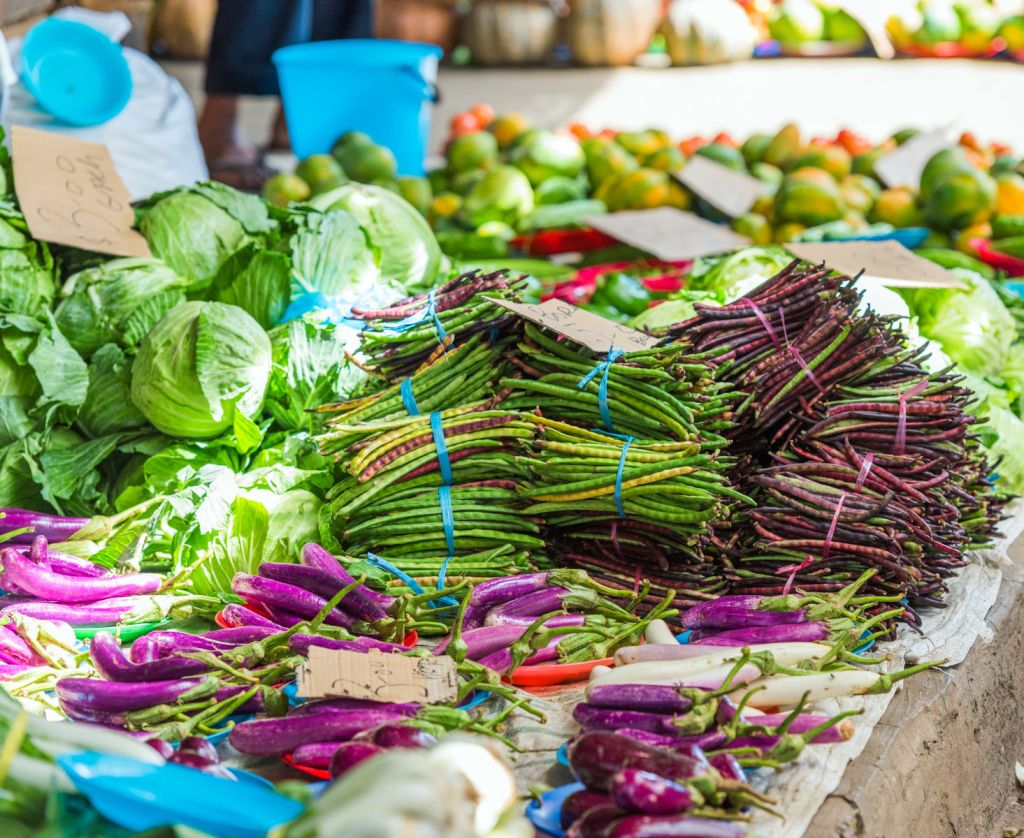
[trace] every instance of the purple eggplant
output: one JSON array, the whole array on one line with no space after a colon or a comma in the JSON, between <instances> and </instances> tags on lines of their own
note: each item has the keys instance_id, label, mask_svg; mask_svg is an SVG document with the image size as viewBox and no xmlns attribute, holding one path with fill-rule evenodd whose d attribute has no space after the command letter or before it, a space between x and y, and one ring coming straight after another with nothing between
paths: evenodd
<instances>
[{"instance_id":1,"label":"purple eggplant","mask_svg":"<svg viewBox=\"0 0 1024 838\"><path fill-rule=\"evenodd\" d=\"M608 795L584 789L571 793L563 802L560 814L560 823L563 830L567 829L588 811L598 806L606 806L611 804L611 799Z\"/></svg>"},{"instance_id":2,"label":"purple eggplant","mask_svg":"<svg viewBox=\"0 0 1024 838\"><path fill-rule=\"evenodd\" d=\"M549 587L549 572L532 573L506 577L499 577L483 581L475 586L470 594L463 625L464 629L470 629L482 625L489 611L493 608L504 603Z\"/></svg>"},{"instance_id":3,"label":"purple eggplant","mask_svg":"<svg viewBox=\"0 0 1024 838\"><path fill-rule=\"evenodd\" d=\"M628 812L651 815L675 815L690 810L697 802L692 792L684 786L643 770L628 768L617 773L611 780L611 796L616 805Z\"/></svg>"},{"instance_id":4,"label":"purple eggplant","mask_svg":"<svg viewBox=\"0 0 1024 838\"><path fill-rule=\"evenodd\" d=\"M51 550L44 536L37 536L30 546L17 545L12 548L21 554L27 556L33 563L41 564L62 575L92 577L107 577L113 575L110 571L86 559Z\"/></svg>"},{"instance_id":5,"label":"purple eggplant","mask_svg":"<svg viewBox=\"0 0 1024 838\"><path fill-rule=\"evenodd\" d=\"M55 572L46 567L33 563L27 556L23 556L13 549L8 548L0 551L0 560L4 579L9 580L20 590L44 600L61 603L73 603L94 602L98 600L155 593L162 587L163 579L159 574L143 573L119 576L99 577L66 576Z\"/></svg>"},{"instance_id":6,"label":"purple eggplant","mask_svg":"<svg viewBox=\"0 0 1024 838\"><path fill-rule=\"evenodd\" d=\"M2 628L0 632L0 662L7 664L41 665L47 662L35 652L22 637L13 631Z\"/></svg>"},{"instance_id":7,"label":"purple eggplant","mask_svg":"<svg viewBox=\"0 0 1024 838\"><path fill-rule=\"evenodd\" d=\"M285 628L262 615L243 605L236 603L232 603L225 606L219 614L219 618L226 626L234 628L243 627L263 627L280 631Z\"/></svg>"},{"instance_id":8,"label":"purple eggplant","mask_svg":"<svg viewBox=\"0 0 1024 838\"><path fill-rule=\"evenodd\" d=\"M173 756L174 752L174 748L170 742L155 736L151 736L143 741L166 760Z\"/></svg>"},{"instance_id":9,"label":"purple eggplant","mask_svg":"<svg viewBox=\"0 0 1024 838\"><path fill-rule=\"evenodd\" d=\"M424 730L409 724L395 723L387 723L370 730L362 732L353 738L357 741L367 741L384 748L428 748L437 742L436 737Z\"/></svg>"},{"instance_id":10,"label":"purple eggplant","mask_svg":"<svg viewBox=\"0 0 1024 838\"><path fill-rule=\"evenodd\" d=\"M746 828L734 822L681 815L629 815L612 823L603 834L601 838L743 838L748 834Z\"/></svg>"},{"instance_id":11,"label":"purple eggplant","mask_svg":"<svg viewBox=\"0 0 1024 838\"><path fill-rule=\"evenodd\" d=\"M726 734L717 730L711 730L700 734L680 735L673 735L669 733L654 732L633 728L618 728L615 732L645 744L668 749L698 760L705 760L704 751L721 747L726 744L728 738Z\"/></svg>"},{"instance_id":12,"label":"purple eggplant","mask_svg":"<svg viewBox=\"0 0 1024 838\"><path fill-rule=\"evenodd\" d=\"M350 743L336 741L332 742L311 742L298 746L292 753L292 757L295 762L303 766L324 770L328 769L335 751L339 748Z\"/></svg>"},{"instance_id":13,"label":"purple eggplant","mask_svg":"<svg viewBox=\"0 0 1024 838\"><path fill-rule=\"evenodd\" d=\"M211 744L209 740L200 736L190 736L182 740L179 745L179 751L186 752L191 752L196 754L210 763L216 763L221 760L215 746Z\"/></svg>"},{"instance_id":14,"label":"purple eggplant","mask_svg":"<svg viewBox=\"0 0 1024 838\"><path fill-rule=\"evenodd\" d=\"M577 819L571 825L565 834L565 838L604 838L610 825L622 818L626 814L618 807L609 801L609 803L592 807L588 809Z\"/></svg>"},{"instance_id":15,"label":"purple eggplant","mask_svg":"<svg viewBox=\"0 0 1024 838\"><path fill-rule=\"evenodd\" d=\"M507 674L514 662L512 650L510 646L498 650L478 660L480 664L500 674ZM559 656L559 645L564 638L563 634L550 639L544 648L536 651L523 661L524 667L557 660Z\"/></svg>"},{"instance_id":16,"label":"purple eggplant","mask_svg":"<svg viewBox=\"0 0 1024 838\"><path fill-rule=\"evenodd\" d=\"M771 626L755 626L747 628L741 628L718 632L712 629L704 629L695 631L688 645L722 647L741 647L762 644L797 642L818 642L827 640L830 635L828 625L820 622L803 622L799 623L784 623Z\"/></svg>"},{"instance_id":17,"label":"purple eggplant","mask_svg":"<svg viewBox=\"0 0 1024 838\"><path fill-rule=\"evenodd\" d=\"M90 522L87 518L71 518L46 514L17 508L2 508L0 512L0 533L6 533L25 528L31 528L31 532L17 535L11 541L17 544L29 544L37 534L44 536L50 541L57 542L67 540Z\"/></svg>"},{"instance_id":18,"label":"purple eggplant","mask_svg":"<svg viewBox=\"0 0 1024 838\"><path fill-rule=\"evenodd\" d=\"M487 615L485 621L485 626L502 626L509 617L518 620L528 617L536 618L547 613L560 610L563 606L563 598L569 593L567 589L552 585L506 602L490 610Z\"/></svg>"},{"instance_id":19,"label":"purple eggplant","mask_svg":"<svg viewBox=\"0 0 1024 838\"><path fill-rule=\"evenodd\" d=\"M272 621L285 628L291 628L303 622L307 622L311 618L306 618L292 612L287 609L276 606L264 604L263 606Z\"/></svg>"},{"instance_id":20,"label":"purple eggplant","mask_svg":"<svg viewBox=\"0 0 1024 838\"><path fill-rule=\"evenodd\" d=\"M107 632L96 632L90 643L90 658L102 676L110 681L125 682L143 682L168 681L204 674L209 667L201 661L182 657L166 657L143 663L136 663L126 658L113 635Z\"/></svg>"},{"instance_id":21,"label":"purple eggplant","mask_svg":"<svg viewBox=\"0 0 1024 838\"><path fill-rule=\"evenodd\" d=\"M232 591L250 602L256 602L274 610L270 613L278 613L277 608L291 612L304 619L314 619L329 601L293 585L243 573L237 573L232 581ZM327 616L325 621L329 624L349 628L355 624L355 617L335 607Z\"/></svg>"},{"instance_id":22,"label":"purple eggplant","mask_svg":"<svg viewBox=\"0 0 1024 838\"><path fill-rule=\"evenodd\" d=\"M356 581L335 557L318 544L306 543L300 553L300 561L303 565L316 568L335 575L342 583L339 588L349 586ZM388 616L396 600L392 596L377 592L364 585L354 589L351 595L357 599L372 603L376 609L376 617L362 617L369 622ZM352 613L360 613L364 606L357 606Z\"/></svg>"},{"instance_id":23,"label":"purple eggplant","mask_svg":"<svg viewBox=\"0 0 1024 838\"><path fill-rule=\"evenodd\" d=\"M708 628L734 629L802 622L806 621L806 612L802 610L787 612L764 611L759 608L764 598L759 596L745 595L730 595L697 605L682 614L680 620L683 627L687 629Z\"/></svg>"},{"instance_id":24,"label":"purple eggplant","mask_svg":"<svg viewBox=\"0 0 1024 838\"><path fill-rule=\"evenodd\" d=\"M33 666L24 664L0 664L0 682L11 680L34 668Z\"/></svg>"},{"instance_id":25,"label":"purple eggplant","mask_svg":"<svg viewBox=\"0 0 1024 838\"><path fill-rule=\"evenodd\" d=\"M384 703L367 699L345 698L329 698L305 702L289 711L288 718L311 716L327 713L348 712L355 710L374 710L383 709L404 716L411 716L416 714L422 705L414 703Z\"/></svg>"},{"instance_id":26,"label":"purple eggplant","mask_svg":"<svg viewBox=\"0 0 1024 838\"><path fill-rule=\"evenodd\" d=\"M311 646L315 646L330 649L337 649L361 652L366 652L372 649L388 653L401 653L409 651L403 646L369 638L360 637L353 640L343 640L299 633L291 636L289 640L289 645L292 651L301 655L308 655L308 651Z\"/></svg>"},{"instance_id":27,"label":"purple eggplant","mask_svg":"<svg viewBox=\"0 0 1024 838\"><path fill-rule=\"evenodd\" d=\"M565 614L556 614L544 622L543 628L549 629L554 628L583 626L586 622L586 615L577 613L569 613ZM500 622L500 626L520 626L524 628L531 626L537 619L533 616L511 616L505 615Z\"/></svg>"},{"instance_id":28,"label":"purple eggplant","mask_svg":"<svg viewBox=\"0 0 1024 838\"><path fill-rule=\"evenodd\" d=\"M105 726L122 729L126 727L129 723L126 711L109 711L93 709L79 705L58 697L58 705L67 717L74 721Z\"/></svg>"},{"instance_id":29,"label":"purple eggplant","mask_svg":"<svg viewBox=\"0 0 1024 838\"><path fill-rule=\"evenodd\" d=\"M229 770L218 761L210 762L195 752L179 750L168 760L174 764L193 768L211 776L234 781L238 780Z\"/></svg>"},{"instance_id":30,"label":"purple eggplant","mask_svg":"<svg viewBox=\"0 0 1024 838\"><path fill-rule=\"evenodd\" d=\"M849 740L854 732L854 723L849 719L844 719L819 733L811 740L812 744L833 744ZM828 721L830 717L820 714L800 714L789 724L788 733L795 734L803 734ZM771 729L776 728L787 720L789 713L777 713L746 717L745 719L749 724L761 726Z\"/></svg>"},{"instance_id":31,"label":"purple eggplant","mask_svg":"<svg viewBox=\"0 0 1024 838\"><path fill-rule=\"evenodd\" d=\"M324 598L325 602L336 596L346 585L339 577L316 567L286 563L278 563L264 562L259 567L259 576L296 586ZM357 587L347 594L340 603L340 608L361 620L372 623L389 617L374 601L360 595L360 591Z\"/></svg>"},{"instance_id":32,"label":"purple eggplant","mask_svg":"<svg viewBox=\"0 0 1024 838\"><path fill-rule=\"evenodd\" d=\"M214 678L167 681L121 683L92 678L66 677L56 681L55 691L58 697L82 708L116 712L142 709L162 704L173 704L197 700L211 696L216 692L219 682Z\"/></svg>"},{"instance_id":33,"label":"purple eggplant","mask_svg":"<svg viewBox=\"0 0 1024 838\"><path fill-rule=\"evenodd\" d=\"M308 716L289 715L283 718L270 718L243 722L235 726L229 735L231 745L243 753L260 756L279 755L293 751L297 747L308 742L323 741L348 741L361 731L392 721L401 719L402 715L392 711L382 710L356 710L349 712L326 712L316 716L316 724L311 724Z\"/></svg>"},{"instance_id":34,"label":"purple eggplant","mask_svg":"<svg viewBox=\"0 0 1024 838\"><path fill-rule=\"evenodd\" d=\"M705 774L707 769L706 762L644 744L622 735L603 731L586 732L577 738L569 748L569 762L574 775L589 788L601 791L609 791L612 777L624 768L635 768L651 771L668 779L680 782Z\"/></svg>"},{"instance_id":35,"label":"purple eggplant","mask_svg":"<svg viewBox=\"0 0 1024 838\"><path fill-rule=\"evenodd\" d=\"M156 631L140 637L133 642L129 655L130 660L136 663L141 663L158 660L183 652L207 651L220 652L228 651L240 645L258 641L279 633L278 629L252 626L211 631L203 635L196 635L175 631Z\"/></svg>"},{"instance_id":36,"label":"purple eggplant","mask_svg":"<svg viewBox=\"0 0 1024 838\"><path fill-rule=\"evenodd\" d=\"M742 767L734 755L727 753L714 754L710 758L710 763L724 779L739 782L745 781L745 775Z\"/></svg>"},{"instance_id":37,"label":"purple eggplant","mask_svg":"<svg viewBox=\"0 0 1024 838\"><path fill-rule=\"evenodd\" d=\"M602 707L639 710L662 713L682 713L688 711L692 706L691 700L682 696L676 688L664 685L624 684L595 685L587 695L587 702L596 707Z\"/></svg>"},{"instance_id":38,"label":"purple eggplant","mask_svg":"<svg viewBox=\"0 0 1024 838\"><path fill-rule=\"evenodd\" d=\"M385 751L383 747L366 742L346 742L334 751L330 764L330 773L332 778L340 777L357 765Z\"/></svg>"},{"instance_id":39,"label":"purple eggplant","mask_svg":"<svg viewBox=\"0 0 1024 838\"><path fill-rule=\"evenodd\" d=\"M613 731L620 728L632 728L657 733L664 732L666 721L671 721L672 716L637 710L597 707L585 702L576 705L573 711L573 719L585 730L608 730Z\"/></svg>"},{"instance_id":40,"label":"purple eggplant","mask_svg":"<svg viewBox=\"0 0 1024 838\"><path fill-rule=\"evenodd\" d=\"M466 659L477 661L496 651L509 647L521 637L526 630L525 626L512 626L496 625L469 629L462 632L462 638L466 645ZM444 652L452 638L450 634L440 642L433 650L434 654L440 654Z\"/></svg>"}]
</instances>

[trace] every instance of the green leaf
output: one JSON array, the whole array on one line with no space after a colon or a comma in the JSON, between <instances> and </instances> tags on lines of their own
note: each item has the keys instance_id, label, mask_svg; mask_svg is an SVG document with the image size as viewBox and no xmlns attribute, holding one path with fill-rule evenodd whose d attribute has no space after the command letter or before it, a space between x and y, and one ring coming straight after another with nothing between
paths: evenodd
<instances>
[{"instance_id":1,"label":"green leaf","mask_svg":"<svg viewBox=\"0 0 1024 838\"><path fill-rule=\"evenodd\" d=\"M106 497L99 489L101 477L97 469L114 451L121 438L119 433L84 442L69 448L44 450L39 460L43 471L42 495L54 508L63 513L88 515L106 505Z\"/></svg>"},{"instance_id":2,"label":"green leaf","mask_svg":"<svg viewBox=\"0 0 1024 838\"><path fill-rule=\"evenodd\" d=\"M258 425L239 411L235 409L233 419L233 428L240 453L247 453L258 447L262 440L263 435Z\"/></svg>"},{"instance_id":3,"label":"green leaf","mask_svg":"<svg viewBox=\"0 0 1024 838\"><path fill-rule=\"evenodd\" d=\"M292 268L294 281L293 297L316 290L329 297L339 296L353 301L366 294L379 280L380 274L374 254L362 230L351 214L338 211L324 214L309 213L291 241Z\"/></svg>"},{"instance_id":4,"label":"green leaf","mask_svg":"<svg viewBox=\"0 0 1024 838\"><path fill-rule=\"evenodd\" d=\"M230 521L226 536L216 539L211 546L213 555L203 563L191 576L192 584L191 591L196 594L211 595L231 590L231 579L239 572L255 574L264 558L264 552L269 526L270 516L263 504L245 497L237 497L230 506Z\"/></svg>"},{"instance_id":5,"label":"green leaf","mask_svg":"<svg viewBox=\"0 0 1024 838\"><path fill-rule=\"evenodd\" d=\"M37 409L54 409L66 407L71 409L61 413L66 418L72 418L87 397L89 379L87 365L61 333L51 313L47 312L49 327L42 330L28 359L41 386L42 394Z\"/></svg>"},{"instance_id":6,"label":"green leaf","mask_svg":"<svg viewBox=\"0 0 1024 838\"><path fill-rule=\"evenodd\" d=\"M250 314L267 331L280 320L289 304L291 289L291 266L289 258L285 254L274 251L262 250L255 253L244 269L237 274L228 286L219 292L217 298L222 302L236 305Z\"/></svg>"},{"instance_id":7,"label":"green leaf","mask_svg":"<svg viewBox=\"0 0 1024 838\"><path fill-rule=\"evenodd\" d=\"M197 184L192 188L195 192L212 202L237 220L248 233L253 234L270 232L276 228L268 212L268 206L259 196L237 190L225 184L211 181Z\"/></svg>"},{"instance_id":8,"label":"green leaf","mask_svg":"<svg viewBox=\"0 0 1024 838\"><path fill-rule=\"evenodd\" d=\"M195 371L199 385L208 402L213 418L217 420L230 415L228 411L239 411L250 417L257 415L261 407L271 366L270 341L266 334L252 319L238 309L221 304L207 303L199 313L196 323Z\"/></svg>"},{"instance_id":9,"label":"green leaf","mask_svg":"<svg viewBox=\"0 0 1024 838\"><path fill-rule=\"evenodd\" d=\"M89 384L86 398L78 414L77 421L81 428L91 437L144 427L148 422L132 401L130 393L131 375L131 363L116 344L106 344L94 354L88 366Z\"/></svg>"}]
</instances>

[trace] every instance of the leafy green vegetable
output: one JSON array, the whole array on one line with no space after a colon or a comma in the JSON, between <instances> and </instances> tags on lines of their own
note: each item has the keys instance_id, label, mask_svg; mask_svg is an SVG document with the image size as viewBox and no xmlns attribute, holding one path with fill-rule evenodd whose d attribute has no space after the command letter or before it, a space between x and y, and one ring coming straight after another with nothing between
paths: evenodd
<instances>
[{"instance_id":1,"label":"leafy green vegetable","mask_svg":"<svg viewBox=\"0 0 1024 838\"><path fill-rule=\"evenodd\" d=\"M983 376L998 376L1004 367L1009 349L1016 336L1016 327L1012 316L988 281L972 271L961 269L951 269L953 274L965 285L965 289L905 289L901 292L908 301L923 335L938 342L949 357L967 370Z\"/></svg>"},{"instance_id":2,"label":"leafy green vegetable","mask_svg":"<svg viewBox=\"0 0 1024 838\"><path fill-rule=\"evenodd\" d=\"M977 427L982 444L988 449L995 463L994 468L999 477L998 486L1016 494L1024 493L1024 446L1020 445L1024 437L1024 420L1014 414L1009 408L990 400L978 412L986 421Z\"/></svg>"},{"instance_id":3,"label":"leafy green vegetable","mask_svg":"<svg viewBox=\"0 0 1024 838\"><path fill-rule=\"evenodd\" d=\"M745 248L725 256L715 257L703 257L696 260L691 270L689 289L714 291L722 303L731 302L780 271L792 260L791 256L781 248L772 246Z\"/></svg>"},{"instance_id":4,"label":"leafy green vegetable","mask_svg":"<svg viewBox=\"0 0 1024 838\"><path fill-rule=\"evenodd\" d=\"M103 346L93 355L88 368L89 383L86 397L77 417L78 425L91 437L141 428L147 424L145 417L131 399L131 362L116 344L111 343Z\"/></svg>"},{"instance_id":5,"label":"leafy green vegetable","mask_svg":"<svg viewBox=\"0 0 1024 838\"><path fill-rule=\"evenodd\" d=\"M222 302L238 306L252 316L267 331L280 320L288 305L291 293L292 269L288 256L280 252L260 249L251 246L244 251L249 257L244 268L234 275L228 285L217 292L217 299Z\"/></svg>"},{"instance_id":6,"label":"leafy green vegetable","mask_svg":"<svg viewBox=\"0 0 1024 838\"><path fill-rule=\"evenodd\" d=\"M351 303L362 297L378 283L381 277L374 253L363 230L350 213L341 211L332 211L321 214L312 212L300 216L301 222L291 239L293 281L293 296L318 291L328 297L342 297Z\"/></svg>"},{"instance_id":7,"label":"leafy green vegetable","mask_svg":"<svg viewBox=\"0 0 1024 838\"><path fill-rule=\"evenodd\" d=\"M265 506L257 501L242 496L234 499L230 507L230 518L226 534L213 539L209 547L211 555L190 576L192 583L191 592L202 595L215 595L231 590L231 580L237 572L256 574L259 565L264 559L270 516Z\"/></svg>"},{"instance_id":8,"label":"leafy green vegetable","mask_svg":"<svg viewBox=\"0 0 1024 838\"><path fill-rule=\"evenodd\" d=\"M348 374L350 368L359 369L353 364L349 364L345 355L345 344L332 325L303 320L293 320L271 331L273 366L265 405L266 409L281 426L293 430L311 430L321 424L316 414L306 412L317 406L338 399L347 388L343 382L353 377Z\"/></svg>"},{"instance_id":9,"label":"leafy green vegetable","mask_svg":"<svg viewBox=\"0 0 1024 838\"><path fill-rule=\"evenodd\" d=\"M428 290L434 284L440 269L442 258L440 247L424 218L414 207L398 195L382 187L351 182L313 198L310 204L321 211L344 210L352 214L379 255L381 273L384 281L404 295Z\"/></svg>"},{"instance_id":10,"label":"leafy green vegetable","mask_svg":"<svg viewBox=\"0 0 1024 838\"><path fill-rule=\"evenodd\" d=\"M42 309L49 307L55 293L53 260L46 244L32 240L23 216L10 203L0 201L0 311L37 316Z\"/></svg>"},{"instance_id":11,"label":"leafy green vegetable","mask_svg":"<svg viewBox=\"0 0 1024 838\"><path fill-rule=\"evenodd\" d=\"M61 330L73 347L87 358L105 344L115 343L126 349L133 349L168 311L184 300L191 281L183 278L158 258L124 258L109 261L71 276L61 290L62 299L56 310L56 320Z\"/></svg>"},{"instance_id":12,"label":"leafy green vegetable","mask_svg":"<svg viewBox=\"0 0 1024 838\"><path fill-rule=\"evenodd\" d=\"M210 438L223 433L234 426L234 414L237 410L250 419L259 414L271 368L271 348L268 336L254 319L238 307L221 303L192 301L180 304L163 318L141 344L132 369L131 393L133 402L157 429L171 436L190 438Z\"/></svg>"},{"instance_id":13,"label":"leafy green vegetable","mask_svg":"<svg viewBox=\"0 0 1024 838\"><path fill-rule=\"evenodd\" d=\"M265 203L256 196L240 192L222 184L202 183L186 189L159 196L153 205L144 210L139 226L154 254L162 259L176 272L203 286L209 284L224 263L253 237L272 233L276 224L270 217Z\"/></svg>"},{"instance_id":14,"label":"leafy green vegetable","mask_svg":"<svg viewBox=\"0 0 1024 838\"><path fill-rule=\"evenodd\" d=\"M33 430L42 430L59 421L69 425L86 397L88 386L88 371L85 363L63 336L53 321L52 315L46 310L43 322L26 316L14 314L0 315L0 445L18 439Z\"/></svg>"},{"instance_id":15,"label":"leafy green vegetable","mask_svg":"<svg viewBox=\"0 0 1024 838\"><path fill-rule=\"evenodd\" d=\"M670 299L652 307L632 319L629 324L634 328L655 331L663 330L689 319L695 316L694 299Z\"/></svg>"}]
</instances>

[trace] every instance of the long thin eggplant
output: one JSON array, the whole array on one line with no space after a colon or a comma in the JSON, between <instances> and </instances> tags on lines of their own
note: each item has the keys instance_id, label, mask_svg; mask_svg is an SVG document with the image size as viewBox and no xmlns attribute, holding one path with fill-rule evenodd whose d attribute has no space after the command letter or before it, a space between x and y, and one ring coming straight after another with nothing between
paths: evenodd
<instances>
[{"instance_id":1,"label":"long thin eggplant","mask_svg":"<svg viewBox=\"0 0 1024 838\"><path fill-rule=\"evenodd\" d=\"M728 821L682 815L629 815L618 820L608 826L601 838L744 838L748 834L746 828L739 824Z\"/></svg>"},{"instance_id":2,"label":"long thin eggplant","mask_svg":"<svg viewBox=\"0 0 1024 838\"><path fill-rule=\"evenodd\" d=\"M334 556L319 545L311 542L304 545L300 552L300 562L304 565L326 571L336 576L342 583L339 588L351 585L357 581ZM395 603L394 597L373 590L364 585L353 589L352 596L359 600L364 600L375 605L376 612L368 612L363 618L369 622L386 617ZM361 605L353 609L354 613L361 613ZM368 616L372 613L377 613L375 617Z\"/></svg>"},{"instance_id":3,"label":"long thin eggplant","mask_svg":"<svg viewBox=\"0 0 1024 838\"><path fill-rule=\"evenodd\" d=\"M296 763L301 765L324 770L329 768L333 755L338 748L347 743L339 741L325 742L311 742L298 746L292 753L292 757Z\"/></svg>"},{"instance_id":4,"label":"long thin eggplant","mask_svg":"<svg viewBox=\"0 0 1024 838\"><path fill-rule=\"evenodd\" d=\"M136 663L126 658L116 640L111 633L101 631L95 634L90 643L90 657L97 670L110 681L125 682L141 682L168 681L200 675L207 671L208 667L203 661L180 657L166 657L142 663Z\"/></svg>"},{"instance_id":5,"label":"long thin eggplant","mask_svg":"<svg viewBox=\"0 0 1024 838\"><path fill-rule=\"evenodd\" d=\"M98 577L107 577L113 575L111 571L86 559L49 549L48 544L38 563L42 563L58 574L71 576ZM45 543L45 537L37 536L30 547L19 545L13 548L18 552L29 557L33 562L37 561L30 550L41 540Z\"/></svg>"},{"instance_id":6,"label":"long thin eggplant","mask_svg":"<svg viewBox=\"0 0 1024 838\"><path fill-rule=\"evenodd\" d=\"M332 778L340 777L355 766L384 752L385 748L366 742L350 742L343 742L340 747L335 750L330 763L330 773Z\"/></svg>"},{"instance_id":7,"label":"long thin eggplant","mask_svg":"<svg viewBox=\"0 0 1024 838\"><path fill-rule=\"evenodd\" d=\"M223 608L219 615L220 620L228 627L244 627L249 626L271 628L281 632L285 628L242 604L230 603Z\"/></svg>"},{"instance_id":8,"label":"long thin eggplant","mask_svg":"<svg viewBox=\"0 0 1024 838\"><path fill-rule=\"evenodd\" d=\"M259 575L271 579L298 587L322 597L326 601L334 597L346 585L339 577L317 567L284 563L263 562L259 567ZM343 598L339 607L359 619L372 624L389 616L372 601L357 594L358 589L354 589Z\"/></svg>"},{"instance_id":9,"label":"long thin eggplant","mask_svg":"<svg viewBox=\"0 0 1024 838\"><path fill-rule=\"evenodd\" d=\"M560 823L563 830L567 829L587 811L598 806L606 806L612 803L609 795L585 789L581 789L569 795L563 802L560 814Z\"/></svg>"},{"instance_id":10,"label":"long thin eggplant","mask_svg":"<svg viewBox=\"0 0 1024 838\"><path fill-rule=\"evenodd\" d=\"M352 640L343 640L312 635L297 633L289 638L289 647L296 653L302 655L308 655L308 651L311 646L315 646L330 649L339 649L351 651L366 652L372 649L388 653L402 653L409 651L403 646L366 637L358 637Z\"/></svg>"},{"instance_id":11,"label":"long thin eggplant","mask_svg":"<svg viewBox=\"0 0 1024 838\"><path fill-rule=\"evenodd\" d=\"M785 623L772 626L758 626L718 632L712 629L703 629L696 632L697 637L691 637L690 642L695 648L718 647L735 647L752 646L760 644L796 642L823 642L829 639L831 633L827 624L813 621L798 623Z\"/></svg>"},{"instance_id":12,"label":"long thin eggplant","mask_svg":"<svg viewBox=\"0 0 1024 838\"><path fill-rule=\"evenodd\" d=\"M36 564L13 549L8 548L0 551L0 562L4 579L9 579L20 590L44 600L62 603L82 603L117 597L149 594L157 592L163 584L163 578L158 574L133 574L121 576L97 577L68 576L57 573L46 567Z\"/></svg>"},{"instance_id":13,"label":"long thin eggplant","mask_svg":"<svg viewBox=\"0 0 1024 838\"><path fill-rule=\"evenodd\" d=\"M239 752L261 756L282 755L305 743L319 741L348 741L361 731L372 728L384 723L401 719L402 715L394 712L382 710L358 710L349 712L331 712L316 715L316 725L311 724L309 717L289 715L283 718L261 719L241 723L235 726L229 735L229 741Z\"/></svg>"},{"instance_id":14,"label":"long thin eggplant","mask_svg":"<svg viewBox=\"0 0 1024 838\"><path fill-rule=\"evenodd\" d=\"M615 733L596 731L580 735L569 747L569 763L574 775L589 788L601 791L610 791L612 777L625 768L636 768L649 771L679 783L707 773L707 762L663 750Z\"/></svg>"},{"instance_id":15,"label":"long thin eggplant","mask_svg":"<svg viewBox=\"0 0 1024 838\"><path fill-rule=\"evenodd\" d=\"M806 612L801 610L785 612L761 610L759 606L763 603L763 597L748 595L729 595L697 605L683 613L679 619L685 629L708 628L719 628L728 629L776 625L806 621Z\"/></svg>"},{"instance_id":16,"label":"long thin eggplant","mask_svg":"<svg viewBox=\"0 0 1024 838\"><path fill-rule=\"evenodd\" d=\"M592 807L585 811L569 828L565 834L565 838L604 838L610 825L622 818L626 813L613 803L609 803Z\"/></svg>"},{"instance_id":17,"label":"long thin eggplant","mask_svg":"<svg viewBox=\"0 0 1024 838\"><path fill-rule=\"evenodd\" d=\"M55 689L57 696L81 707L104 711L126 711L142 709L156 705L191 701L211 696L216 692L219 682L214 678L167 681L122 683L93 678L65 677L56 682Z\"/></svg>"},{"instance_id":18,"label":"long thin eggplant","mask_svg":"<svg viewBox=\"0 0 1024 838\"><path fill-rule=\"evenodd\" d=\"M328 600L293 585L238 572L232 580L232 591L248 601L256 602L269 607L285 609L305 619L314 619L327 604ZM355 617L335 607L327 616L325 622L350 629L355 623Z\"/></svg>"},{"instance_id":19,"label":"long thin eggplant","mask_svg":"<svg viewBox=\"0 0 1024 838\"><path fill-rule=\"evenodd\" d=\"M30 543L36 535L43 535L50 541L57 542L67 540L85 526L90 520L85 518L70 518L15 508L2 508L0 512L0 533L7 533L30 527L31 532L17 535L12 539L12 543L21 544Z\"/></svg>"},{"instance_id":20,"label":"long thin eggplant","mask_svg":"<svg viewBox=\"0 0 1024 838\"><path fill-rule=\"evenodd\" d=\"M654 773L637 769L627 768L614 775L611 781L611 796L616 805L628 812L651 815L675 815L687 811L699 802L692 791L684 786L666 779Z\"/></svg>"},{"instance_id":21,"label":"long thin eggplant","mask_svg":"<svg viewBox=\"0 0 1024 838\"><path fill-rule=\"evenodd\" d=\"M636 710L658 713L682 713L690 709L692 705L691 699L682 696L675 687L663 685L629 684L596 685L589 691L587 702L595 707L601 707Z\"/></svg>"}]
</instances>

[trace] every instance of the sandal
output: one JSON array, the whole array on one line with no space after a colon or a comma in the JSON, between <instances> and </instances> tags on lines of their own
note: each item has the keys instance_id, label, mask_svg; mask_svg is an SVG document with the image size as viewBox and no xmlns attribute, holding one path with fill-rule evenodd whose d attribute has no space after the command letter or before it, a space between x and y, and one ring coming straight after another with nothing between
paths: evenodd
<instances>
[{"instance_id":1,"label":"sandal","mask_svg":"<svg viewBox=\"0 0 1024 838\"><path fill-rule=\"evenodd\" d=\"M211 180L218 181L241 191L252 192L259 192L267 181L275 174L274 170L266 166L261 155L257 160L226 157L214 160L208 163L209 176Z\"/></svg>"}]
</instances>

